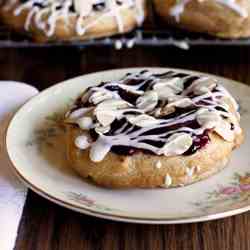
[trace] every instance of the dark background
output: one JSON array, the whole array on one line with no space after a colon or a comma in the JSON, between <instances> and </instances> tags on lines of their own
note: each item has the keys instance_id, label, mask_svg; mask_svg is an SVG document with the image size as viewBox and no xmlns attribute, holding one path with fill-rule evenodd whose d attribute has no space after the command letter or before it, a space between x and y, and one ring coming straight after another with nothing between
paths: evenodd
<instances>
[{"instance_id":1,"label":"dark background","mask_svg":"<svg viewBox=\"0 0 250 250\"><path fill-rule=\"evenodd\" d=\"M53 204L30 191L24 210L15 250L97 250L101 249L112 250L122 249L127 250L141 249L160 250L202 249L207 250L232 250L250 249L250 213L239 215L233 217L210 222L178 225L142 225L113 222L79 214ZM92 48L79 50L75 48L0 49L0 79L22 81L33 85L41 90L59 82L83 74L108 69L141 66L174 67L196 70L222 75L245 83L250 85L250 50L246 47L241 48L231 47L196 47L186 51L173 47L150 48L144 47L117 51L112 48Z\"/></svg>"}]
</instances>

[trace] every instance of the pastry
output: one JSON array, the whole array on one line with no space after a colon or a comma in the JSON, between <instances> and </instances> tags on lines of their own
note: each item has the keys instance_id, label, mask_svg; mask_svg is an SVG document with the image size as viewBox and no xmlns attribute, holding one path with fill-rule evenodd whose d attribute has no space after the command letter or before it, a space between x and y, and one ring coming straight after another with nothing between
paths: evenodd
<instances>
[{"instance_id":1,"label":"pastry","mask_svg":"<svg viewBox=\"0 0 250 250\"><path fill-rule=\"evenodd\" d=\"M220 84L218 80L205 75L196 75L171 71L161 74L156 74L146 70L136 73L128 74L121 79L102 83L96 86L90 87L76 100L72 108L66 113L64 122L67 129L67 156L70 166L83 177L92 179L96 183L105 187L120 188L142 187L146 188L163 187L167 188L186 185L203 179L216 173L225 167L230 158L233 149L241 144L243 138L243 134L239 124L238 104L225 88Z\"/></svg>"},{"instance_id":2,"label":"pastry","mask_svg":"<svg viewBox=\"0 0 250 250\"><path fill-rule=\"evenodd\" d=\"M202 32L225 38L231 38L250 37L250 0L154 0L154 4L156 11L160 17L170 25L174 25L178 27L187 29L191 31Z\"/></svg>"},{"instance_id":3,"label":"pastry","mask_svg":"<svg viewBox=\"0 0 250 250\"><path fill-rule=\"evenodd\" d=\"M40 42L59 40L82 40L109 36L120 33L124 33L132 30L137 26L142 24L144 17L144 0L9 0L2 4L0 14L3 22L18 31L27 33L35 39Z\"/></svg>"}]
</instances>

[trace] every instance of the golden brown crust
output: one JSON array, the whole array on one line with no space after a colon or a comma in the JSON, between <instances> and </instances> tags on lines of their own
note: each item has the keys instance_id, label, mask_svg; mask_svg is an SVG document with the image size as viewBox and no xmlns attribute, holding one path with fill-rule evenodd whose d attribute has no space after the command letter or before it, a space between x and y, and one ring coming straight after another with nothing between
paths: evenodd
<instances>
[{"instance_id":1,"label":"golden brown crust","mask_svg":"<svg viewBox=\"0 0 250 250\"><path fill-rule=\"evenodd\" d=\"M244 8L248 13L248 17L244 18L229 8L224 6L213 0L207 0L200 2L196 0L191 0L186 6L183 13L180 17L180 21L177 23L174 17L170 16L169 12L171 8L176 4L176 0L154 0L155 8L159 16L166 22L171 25L172 25L193 31L206 33L220 37L227 38L231 38L250 37L250 1L246 0L236 0L240 7Z\"/></svg>"},{"instance_id":2,"label":"golden brown crust","mask_svg":"<svg viewBox=\"0 0 250 250\"><path fill-rule=\"evenodd\" d=\"M38 28L35 23L34 18L32 18L30 26L28 31L25 30L24 27L27 16L29 12L28 10L23 10L20 15L14 15L14 10L18 7L18 3L9 10L0 9L0 15L3 22L18 32L25 33L29 34L35 41L39 42L56 41L56 40L63 41L85 40L93 38L98 38L115 35L119 33L117 22L114 16L110 15L107 15L94 25L87 30L84 35L77 35L76 28L77 16L70 16L69 22L65 22L63 18L57 20L54 34L50 37L46 36L45 32ZM125 8L120 10L120 15L122 19L124 27L122 33L128 32L135 28L138 24L136 19L137 11L135 7L131 8ZM97 19L100 13L97 14L88 18L84 19L82 25L84 26L92 21ZM44 16L45 20L48 17Z\"/></svg>"},{"instance_id":3,"label":"golden brown crust","mask_svg":"<svg viewBox=\"0 0 250 250\"><path fill-rule=\"evenodd\" d=\"M198 150L195 154L188 156L177 156L169 157L137 153L131 156L122 156L111 152L99 163L92 162L89 157L89 150L79 150L74 143L75 139L82 131L78 128L71 125L67 125L67 154L68 160L72 168L80 175L85 178L89 177L96 183L105 187L118 188L141 187L153 188L154 187L168 187L181 186L193 183L206 178L216 173L225 167L230 158L231 153L233 149L241 144L243 140L243 134L238 135L234 142L228 142L223 139L214 133L210 133L210 142L204 149ZM166 186L165 179L168 174L171 179L171 183ZM157 168L156 163L160 160L162 165L161 168Z\"/></svg>"}]
</instances>

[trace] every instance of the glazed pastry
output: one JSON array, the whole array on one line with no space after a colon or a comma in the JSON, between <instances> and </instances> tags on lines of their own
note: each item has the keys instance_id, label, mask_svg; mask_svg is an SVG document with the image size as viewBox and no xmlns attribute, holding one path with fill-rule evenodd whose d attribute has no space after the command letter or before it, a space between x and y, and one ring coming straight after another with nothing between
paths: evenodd
<instances>
[{"instance_id":1,"label":"glazed pastry","mask_svg":"<svg viewBox=\"0 0 250 250\"><path fill-rule=\"evenodd\" d=\"M161 18L169 24L173 25L193 31L202 32L225 38L237 38L250 36L250 0L154 0L155 7L156 11Z\"/></svg>"},{"instance_id":2,"label":"glazed pastry","mask_svg":"<svg viewBox=\"0 0 250 250\"><path fill-rule=\"evenodd\" d=\"M1 6L1 15L3 22L18 31L25 32L31 35L36 40L40 42L58 40L81 40L109 36L120 33L124 33L129 31L142 24L144 17L144 0L8 0Z\"/></svg>"},{"instance_id":3,"label":"glazed pastry","mask_svg":"<svg viewBox=\"0 0 250 250\"><path fill-rule=\"evenodd\" d=\"M238 105L231 95L216 79L203 75L202 76L170 71L163 74L155 74L146 70L141 72L127 75L122 79L102 83L96 86L88 88L76 101L74 105L65 115L65 122L67 129L67 150L69 164L84 178L89 178L99 185L115 188L128 187L143 187L147 188L183 186L203 179L216 173L226 166L233 149L241 144L243 136L239 123Z\"/></svg>"}]
</instances>

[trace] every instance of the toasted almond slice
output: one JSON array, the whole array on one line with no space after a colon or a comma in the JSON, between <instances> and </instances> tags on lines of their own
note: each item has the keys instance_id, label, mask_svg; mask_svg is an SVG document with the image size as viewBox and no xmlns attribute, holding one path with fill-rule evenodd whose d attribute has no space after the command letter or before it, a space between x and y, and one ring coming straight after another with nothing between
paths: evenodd
<instances>
[{"instance_id":1,"label":"toasted almond slice","mask_svg":"<svg viewBox=\"0 0 250 250\"><path fill-rule=\"evenodd\" d=\"M231 127L230 123L223 119L217 124L217 126L215 128L215 132L220 135L223 139L230 142L234 140L235 136L235 134L234 130L231 129Z\"/></svg>"},{"instance_id":2,"label":"toasted almond slice","mask_svg":"<svg viewBox=\"0 0 250 250\"><path fill-rule=\"evenodd\" d=\"M101 89L99 90L98 90L94 92L93 93L89 98L89 101L94 104L98 104L104 101L104 100L111 99L113 97L112 93L106 90L102 89Z\"/></svg>"},{"instance_id":3,"label":"toasted almond slice","mask_svg":"<svg viewBox=\"0 0 250 250\"><path fill-rule=\"evenodd\" d=\"M163 154L166 156L170 156L183 154L185 152L190 148L193 142L192 136L186 133L176 133L178 134L171 135L168 139L164 146L160 149L159 154Z\"/></svg>"},{"instance_id":4,"label":"toasted almond slice","mask_svg":"<svg viewBox=\"0 0 250 250\"><path fill-rule=\"evenodd\" d=\"M96 110L95 108L96 112L98 109L99 111L102 110L117 110L126 108L132 106L129 103L123 100L117 99L108 99L110 100L106 100L97 105Z\"/></svg>"},{"instance_id":5,"label":"toasted almond slice","mask_svg":"<svg viewBox=\"0 0 250 250\"><path fill-rule=\"evenodd\" d=\"M115 112L112 110L98 110L95 112L96 116L96 117L98 121L101 125L105 127L110 125L115 119L117 116L116 112Z\"/></svg>"},{"instance_id":6,"label":"toasted almond slice","mask_svg":"<svg viewBox=\"0 0 250 250\"><path fill-rule=\"evenodd\" d=\"M184 97L178 98L177 98L171 102L169 99L170 102L168 105L168 106L172 107L171 106L183 108L188 107L193 105L193 103L191 99L187 97L183 98Z\"/></svg>"},{"instance_id":7,"label":"toasted almond slice","mask_svg":"<svg viewBox=\"0 0 250 250\"><path fill-rule=\"evenodd\" d=\"M231 112L237 112L238 110L239 105L236 102L231 96L223 96L220 100L220 102L226 109L227 110Z\"/></svg>"},{"instance_id":8,"label":"toasted almond slice","mask_svg":"<svg viewBox=\"0 0 250 250\"><path fill-rule=\"evenodd\" d=\"M184 87L183 85L183 81L182 79L178 77L176 77L169 79L165 79L161 81L160 81L153 86L153 89L158 90L166 87L170 87L173 91L174 93L178 93L182 91Z\"/></svg>"},{"instance_id":9,"label":"toasted almond slice","mask_svg":"<svg viewBox=\"0 0 250 250\"><path fill-rule=\"evenodd\" d=\"M164 87L155 89L156 93L157 91L158 99L164 101L169 99L169 97L175 95L175 93L171 87L167 86Z\"/></svg>"},{"instance_id":10,"label":"toasted almond slice","mask_svg":"<svg viewBox=\"0 0 250 250\"><path fill-rule=\"evenodd\" d=\"M209 110L205 108L201 108L203 109L198 110L196 114L196 119L199 124L204 128L208 129L216 127L218 123L222 120L221 116L215 111L209 111Z\"/></svg>"},{"instance_id":11,"label":"toasted almond slice","mask_svg":"<svg viewBox=\"0 0 250 250\"><path fill-rule=\"evenodd\" d=\"M144 110L146 112L153 110L156 106L158 102L158 95L156 91L147 91L143 96L139 97L136 101L136 106L140 109Z\"/></svg>"},{"instance_id":12,"label":"toasted almond slice","mask_svg":"<svg viewBox=\"0 0 250 250\"><path fill-rule=\"evenodd\" d=\"M196 95L201 95L211 91L216 87L217 83L217 82L214 78L208 77L205 77L201 78L196 81L196 85L194 85L193 92Z\"/></svg>"},{"instance_id":13,"label":"toasted almond slice","mask_svg":"<svg viewBox=\"0 0 250 250\"><path fill-rule=\"evenodd\" d=\"M90 145L90 143L88 141L88 137L85 135L81 135L77 137L76 136L75 143L76 147L80 149L85 149L89 147Z\"/></svg>"},{"instance_id":14,"label":"toasted almond slice","mask_svg":"<svg viewBox=\"0 0 250 250\"><path fill-rule=\"evenodd\" d=\"M174 106L170 106L166 105L165 107L161 108L160 115L161 116L165 116L174 112L175 112L175 107Z\"/></svg>"},{"instance_id":15,"label":"toasted almond slice","mask_svg":"<svg viewBox=\"0 0 250 250\"><path fill-rule=\"evenodd\" d=\"M87 16L91 13L93 6L92 1L90 0L74 0L74 7L76 11L79 15L83 17Z\"/></svg>"},{"instance_id":16,"label":"toasted almond slice","mask_svg":"<svg viewBox=\"0 0 250 250\"><path fill-rule=\"evenodd\" d=\"M87 108L80 108L76 110L69 114L67 118L73 120L75 120L83 116L88 112L93 109L93 107L89 107Z\"/></svg>"},{"instance_id":17,"label":"toasted almond slice","mask_svg":"<svg viewBox=\"0 0 250 250\"><path fill-rule=\"evenodd\" d=\"M97 133L105 134L106 133L110 130L111 127L109 125L104 127L105 126L100 125L102 124L97 124L99 125L96 125L95 130Z\"/></svg>"},{"instance_id":18,"label":"toasted almond slice","mask_svg":"<svg viewBox=\"0 0 250 250\"><path fill-rule=\"evenodd\" d=\"M93 124L93 121L91 117L85 116L87 117L82 117L77 120L76 122L79 126L81 129L86 130L90 130L88 129L92 128Z\"/></svg>"},{"instance_id":19,"label":"toasted almond slice","mask_svg":"<svg viewBox=\"0 0 250 250\"><path fill-rule=\"evenodd\" d=\"M145 114L141 114L143 115L133 116L135 115L129 115L126 117L129 122L134 125L141 127L149 127L159 123L159 121L153 117Z\"/></svg>"}]
</instances>

